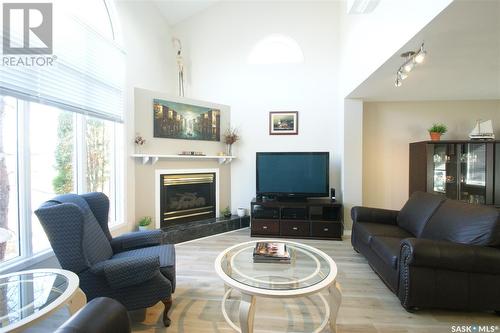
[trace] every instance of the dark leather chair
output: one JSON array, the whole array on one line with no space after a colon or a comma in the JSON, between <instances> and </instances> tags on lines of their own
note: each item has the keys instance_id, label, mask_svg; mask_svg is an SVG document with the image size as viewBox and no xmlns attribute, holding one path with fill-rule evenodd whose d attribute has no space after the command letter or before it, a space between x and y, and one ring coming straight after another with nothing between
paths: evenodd
<instances>
[{"instance_id":1,"label":"dark leather chair","mask_svg":"<svg viewBox=\"0 0 500 333\"><path fill-rule=\"evenodd\" d=\"M400 211L361 207L354 207L351 212L353 223L351 242L355 250L364 255L373 269L385 283L399 298L403 307L408 310L419 308L441 308L448 309L496 311L500 310L500 231L499 210L488 206L473 205L445 198L441 196L422 192L415 192Z\"/></svg>"},{"instance_id":2,"label":"dark leather chair","mask_svg":"<svg viewBox=\"0 0 500 333\"><path fill-rule=\"evenodd\" d=\"M109 201L105 194L95 192L81 195L73 194L61 195L44 203L35 212L45 231L62 268L72 271L80 277L80 286L89 300L98 297L108 297L118 300L129 310L141 309L152 306L160 301L164 302L163 324L168 327L171 321L168 316L168 312L172 305L172 294L176 286L175 263L175 249L173 244L163 244L163 231L155 230L129 233L113 238L108 230L108 221Z\"/></svg>"},{"instance_id":3,"label":"dark leather chair","mask_svg":"<svg viewBox=\"0 0 500 333\"><path fill-rule=\"evenodd\" d=\"M76 313L54 332L57 333L107 333L111 332L116 333L130 333L131 331L130 319L126 309L121 303L110 298L100 297L92 300Z\"/></svg>"}]
</instances>

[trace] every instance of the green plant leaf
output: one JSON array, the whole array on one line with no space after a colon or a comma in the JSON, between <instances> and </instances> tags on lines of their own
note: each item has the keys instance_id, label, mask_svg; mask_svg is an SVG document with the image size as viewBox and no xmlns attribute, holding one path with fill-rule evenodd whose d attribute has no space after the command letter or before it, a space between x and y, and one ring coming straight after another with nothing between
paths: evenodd
<instances>
[{"instance_id":1,"label":"green plant leaf","mask_svg":"<svg viewBox=\"0 0 500 333\"><path fill-rule=\"evenodd\" d=\"M444 134L447 132L447 127L445 124L439 123L435 123L427 130L432 133L432 132Z\"/></svg>"}]
</instances>

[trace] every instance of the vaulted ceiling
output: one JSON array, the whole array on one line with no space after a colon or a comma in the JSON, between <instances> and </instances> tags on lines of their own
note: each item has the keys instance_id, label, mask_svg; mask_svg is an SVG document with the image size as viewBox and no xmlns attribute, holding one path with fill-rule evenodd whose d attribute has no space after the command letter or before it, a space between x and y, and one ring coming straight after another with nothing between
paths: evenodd
<instances>
[{"instance_id":1,"label":"vaulted ceiling","mask_svg":"<svg viewBox=\"0 0 500 333\"><path fill-rule=\"evenodd\" d=\"M348 97L374 101L429 100L457 100L500 99L500 1L487 1L483 0L473 1L459 0L455 1L419 32L367 79L352 92ZM428 52L425 62L415 68L403 82L402 87L395 87L394 83L397 69L404 61L400 54L407 51L419 49L421 42L425 42L425 46ZM391 38L384 36L379 38Z\"/></svg>"},{"instance_id":2,"label":"vaulted ceiling","mask_svg":"<svg viewBox=\"0 0 500 333\"><path fill-rule=\"evenodd\" d=\"M154 0L154 2L166 20L169 25L174 25L190 17L201 11L220 1L220 0Z\"/></svg>"},{"instance_id":3,"label":"vaulted ceiling","mask_svg":"<svg viewBox=\"0 0 500 333\"><path fill-rule=\"evenodd\" d=\"M391 101L406 100L456 100L479 99L500 99L500 1L494 0L456 0L412 38L368 78L351 93L348 97L368 100ZM169 25L174 25L198 13L219 2L221 0L153 0ZM400 88L394 86L396 71L404 61L400 54L407 51L418 49L423 41L428 52L425 63L415 68ZM379 38L390 38L390 36L380 36Z\"/></svg>"}]
</instances>

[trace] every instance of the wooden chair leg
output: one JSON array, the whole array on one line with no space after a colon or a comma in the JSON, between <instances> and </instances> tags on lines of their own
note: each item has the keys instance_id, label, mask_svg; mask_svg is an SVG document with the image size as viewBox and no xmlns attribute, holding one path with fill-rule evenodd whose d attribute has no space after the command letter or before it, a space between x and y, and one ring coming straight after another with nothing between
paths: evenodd
<instances>
[{"instance_id":1,"label":"wooden chair leg","mask_svg":"<svg viewBox=\"0 0 500 333\"><path fill-rule=\"evenodd\" d=\"M164 305L163 319L163 323L165 327L169 327L171 323L171 321L169 317L168 318L168 313L172 306L172 297L162 301Z\"/></svg>"}]
</instances>

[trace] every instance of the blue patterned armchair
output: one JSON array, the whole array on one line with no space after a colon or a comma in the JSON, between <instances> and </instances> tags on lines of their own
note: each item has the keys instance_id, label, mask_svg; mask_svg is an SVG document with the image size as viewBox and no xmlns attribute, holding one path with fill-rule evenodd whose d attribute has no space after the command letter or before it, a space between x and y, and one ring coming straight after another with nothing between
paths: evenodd
<instances>
[{"instance_id":1,"label":"blue patterned armchair","mask_svg":"<svg viewBox=\"0 0 500 333\"><path fill-rule=\"evenodd\" d=\"M163 244L162 230L157 230L129 233L113 238L108 229L109 200L105 194L95 192L81 195L73 194L61 195L44 203L35 212L45 231L62 268L75 272L80 277L80 286L89 300L99 297L109 297L118 300L129 310L149 307L160 301L164 302L163 324L169 326L168 312L172 304L171 294L175 291L175 247L171 244Z\"/></svg>"}]
</instances>

